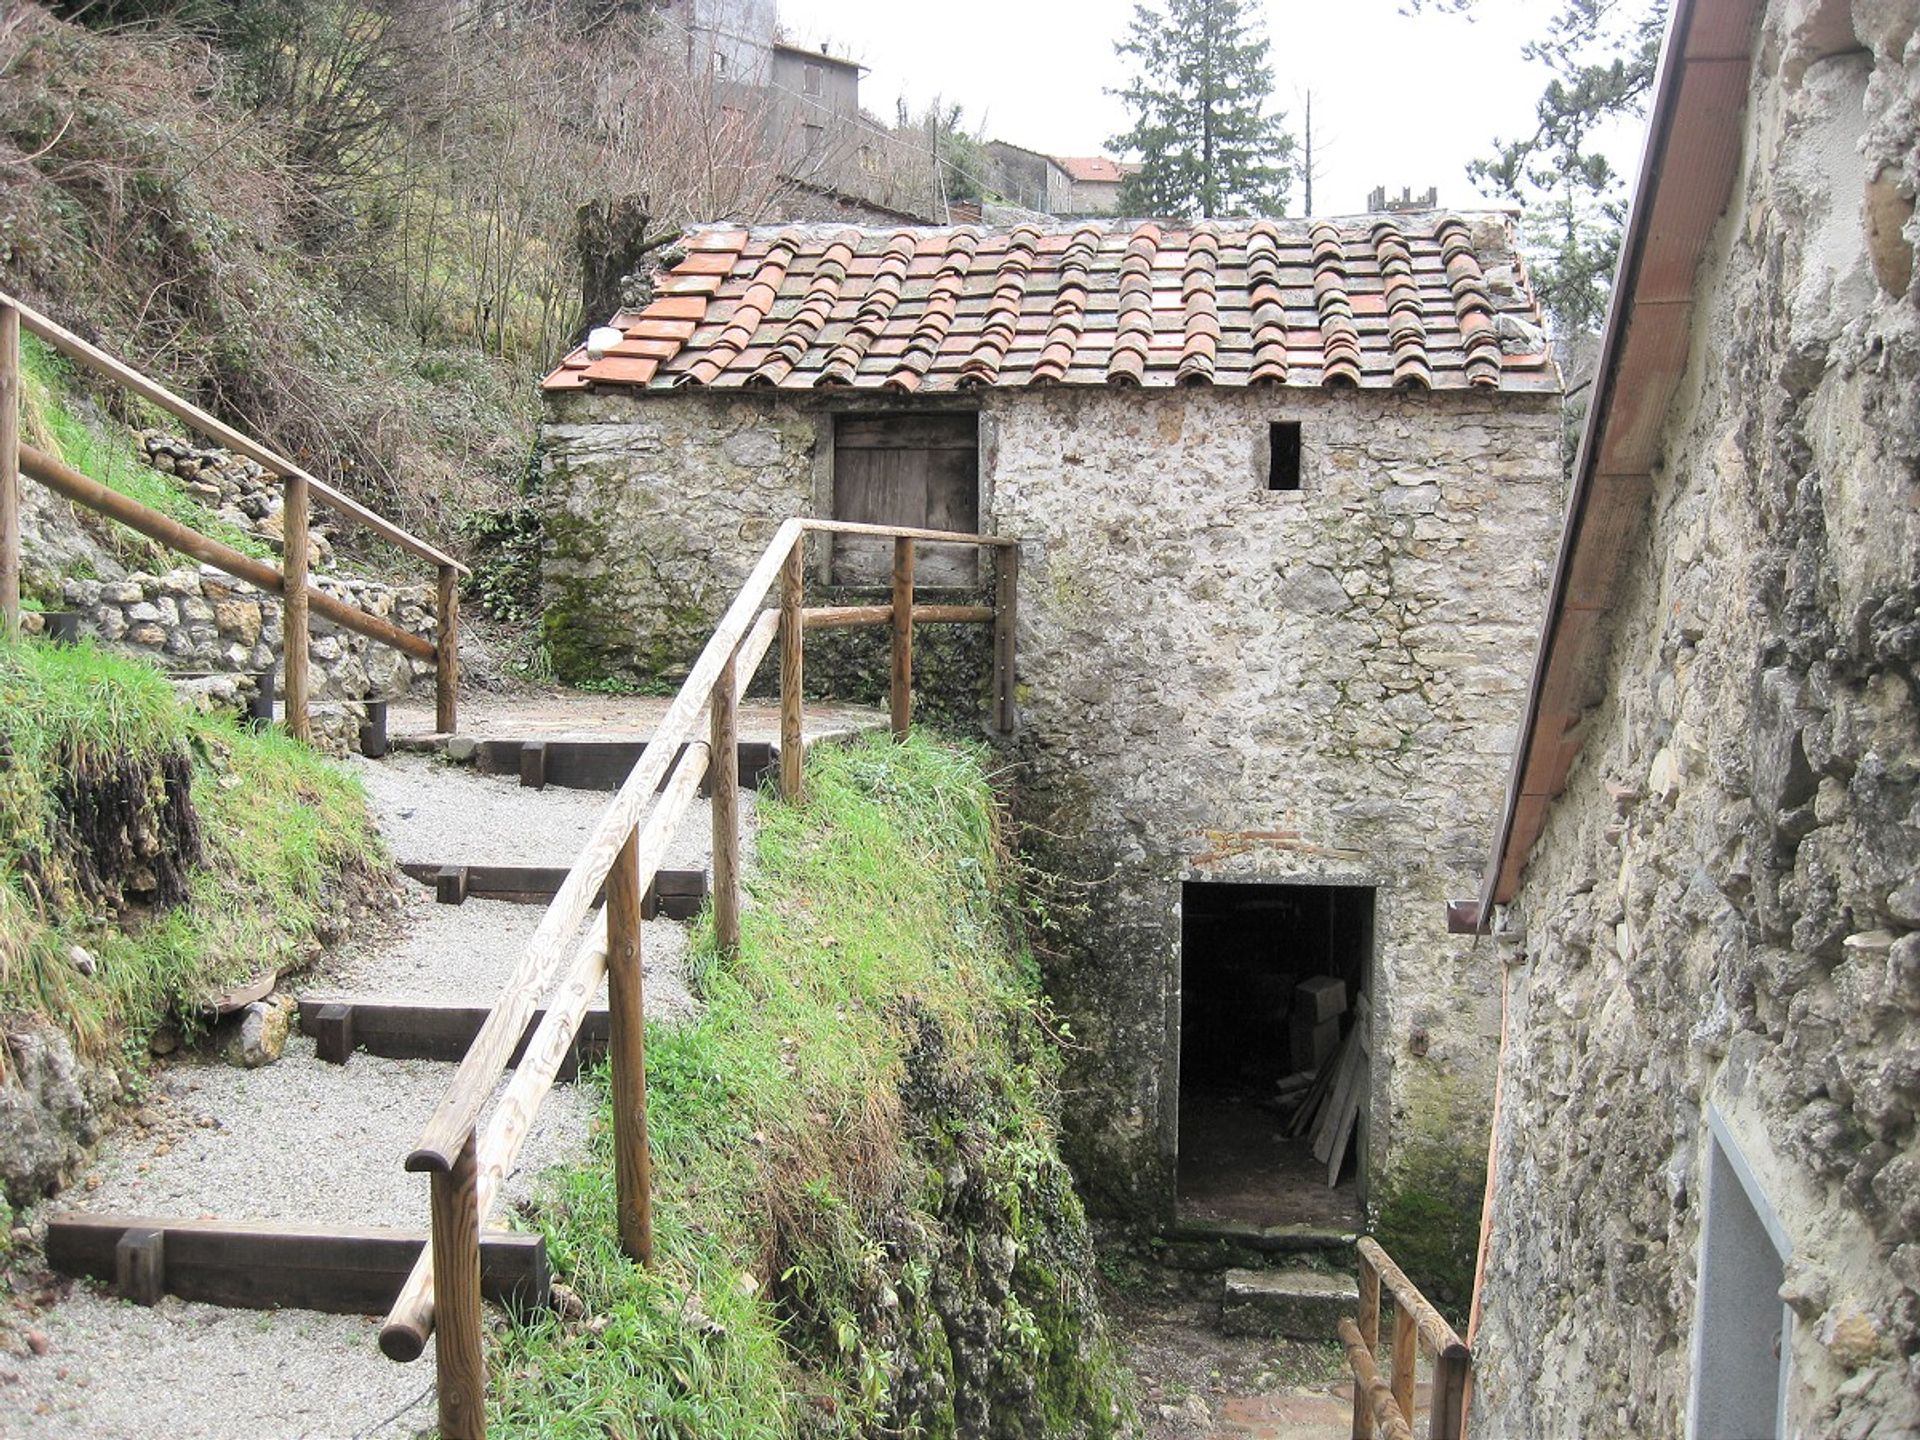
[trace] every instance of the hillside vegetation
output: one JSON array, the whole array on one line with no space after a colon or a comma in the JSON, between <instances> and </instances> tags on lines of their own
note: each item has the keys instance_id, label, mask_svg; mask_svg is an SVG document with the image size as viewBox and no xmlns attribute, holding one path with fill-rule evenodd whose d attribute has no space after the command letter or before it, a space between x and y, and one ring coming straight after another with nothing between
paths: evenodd
<instances>
[{"instance_id":1,"label":"hillside vegetation","mask_svg":"<svg viewBox=\"0 0 1920 1440\"><path fill-rule=\"evenodd\" d=\"M581 325L575 211L588 200L644 195L663 243L689 215L754 215L777 184L757 131L714 125L714 99L657 53L649 5L566 0L499 0L483 5L345 0L91 0L58 8L20 2L0 9L0 284L411 527L456 542L468 516L508 502L527 468L537 378Z\"/></svg>"},{"instance_id":2,"label":"hillside vegetation","mask_svg":"<svg viewBox=\"0 0 1920 1440\"><path fill-rule=\"evenodd\" d=\"M501 1433L543 1437L672 1436L716 1440L793 1436L1105 1436L1120 1427L1119 1374L1092 1293L1093 1257L1079 1203L1057 1149L1058 1067L1017 910L1018 888L979 755L920 737L817 750L808 762L809 802L796 808L763 794L756 866L738 960L719 960L706 922L694 942L695 975L706 1009L695 1022L649 1029L648 1057L659 1267L645 1272L617 1253L609 1118L588 1164L552 1179L533 1217L546 1233L558 1271L584 1300L584 1316L541 1315L506 1331L493 1358L493 1418Z\"/></svg>"}]
</instances>

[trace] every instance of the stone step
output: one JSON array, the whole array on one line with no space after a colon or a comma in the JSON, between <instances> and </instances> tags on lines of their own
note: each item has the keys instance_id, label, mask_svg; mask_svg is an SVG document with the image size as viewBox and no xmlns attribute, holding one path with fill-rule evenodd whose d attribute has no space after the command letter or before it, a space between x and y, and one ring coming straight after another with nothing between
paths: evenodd
<instances>
[{"instance_id":1,"label":"stone step","mask_svg":"<svg viewBox=\"0 0 1920 1440\"><path fill-rule=\"evenodd\" d=\"M1225 1333L1234 1335L1273 1336L1305 1340L1330 1340L1336 1336L1339 1319L1356 1315L1359 1302L1358 1286L1353 1276L1302 1269L1268 1270L1235 1269L1223 1276L1220 1326Z\"/></svg>"},{"instance_id":2,"label":"stone step","mask_svg":"<svg viewBox=\"0 0 1920 1440\"><path fill-rule=\"evenodd\" d=\"M1157 1249L1157 1261L1168 1268L1200 1275L1234 1269L1263 1269L1298 1265L1309 1256L1349 1263L1360 1227L1309 1223L1258 1225L1243 1222L1180 1220L1165 1234Z\"/></svg>"}]
</instances>

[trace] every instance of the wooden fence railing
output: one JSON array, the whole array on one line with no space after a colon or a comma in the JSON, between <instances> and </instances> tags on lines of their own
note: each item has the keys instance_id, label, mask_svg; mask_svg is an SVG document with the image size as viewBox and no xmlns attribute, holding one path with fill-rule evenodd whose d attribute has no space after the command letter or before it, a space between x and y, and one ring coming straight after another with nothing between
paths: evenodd
<instances>
[{"instance_id":1,"label":"wooden fence railing","mask_svg":"<svg viewBox=\"0 0 1920 1440\"><path fill-rule=\"evenodd\" d=\"M302 740L310 737L309 652L311 613L435 666L437 731L450 732L457 727L458 657L458 582L466 567L258 442L225 424L4 292L0 292L0 623L9 635L19 631L21 558L19 479L24 474L73 502L107 516L161 544L283 598L283 679L289 730ZM280 480L284 502L283 549L278 567L248 556L95 481L21 441L22 376L19 340L24 329L66 356L175 416L198 433L253 461ZM438 629L435 640L411 633L309 584L309 506L315 500L436 568Z\"/></svg>"},{"instance_id":2,"label":"wooden fence railing","mask_svg":"<svg viewBox=\"0 0 1920 1440\"><path fill-rule=\"evenodd\" d=\"M1467 1346L1374 1239L1363 1237L1359 1241L1359 1319L1341 1319L1338 1327L1355 1381L1352 1426L1352 1440L1413 1440L1417 1363L1422 1350L1432 1358L1429 1404L1429 1440L1459 1440L1463 1433L1466 1386L1472 1358ZM1393 1302L1394 1316L1390 1381L1381 1379L1373 1357L1379 1343L1381 1296L1383 1285Z\"/></svg>"},{"instance_id":3,"label":"wooden fence railing","mask_svg":"<svg viewBox=\"0 0 1920 1440\"><path fill-rule=\"evenodd\" d=\"M913 624L934 622L994 624L994 723L1011 729L1013 713L1013 634L1017 549L1007 538L790 518L779 527L650 736L643 753L587 839L404 1165L431 1178L431 1238L383 1324L379 1344L394 1360L413 1360L435 1339L440 1434L448 1440L471 1440L486 1431L480 1288L481 1232L604 975L608 982L618 1236L627 1257L651 1264L650 1159L647 1135L640 904L702 779L711 777L713 913L717 944L728 953L739 944L737 705L776 636L780 645L780 792L790 800L802 798L804 634L810 628L887 624L892 628L891 729L902 736L911 724ZM808 608L804 603L805 544L809 532L892 538L896 549L890 606ZM962 543L996 551L996 603L991 606L918 606L913 603L913 556L916 542ZM543 996L545 1013L502 1096L481 1125L482 1112ZM604 884L606 904L582 940L575 940ZM776 580L779 608L761 608ZM694 733L704 711L706 734Z\"/></svg>"}]
</instances>

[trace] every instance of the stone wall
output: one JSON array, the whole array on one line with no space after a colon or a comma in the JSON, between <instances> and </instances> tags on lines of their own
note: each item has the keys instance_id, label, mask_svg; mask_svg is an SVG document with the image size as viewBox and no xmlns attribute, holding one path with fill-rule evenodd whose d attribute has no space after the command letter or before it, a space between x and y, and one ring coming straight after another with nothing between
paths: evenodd
<instances>
[{"instance_id":1,"label":"stone wall","mask_svg":"<svg viewBox=\"0 0 1920 1440\"><path fill-rule=\"evenodd\" d=\"M203 566L153 574L133 571L116 580L68 579L62 585L67 608L80 614L82 631L117 650L142 656L171 671L257 674L278 667L283 647L281 600L211 567ZM334 625L316 612L310 615L310 692L315 703L395 699L406 694L415 678L431 683L433 666ZM399 588L358 578L316 576L316 587L409 631L431 637L437 627L432 585ZM37 630L40 617L28 616L27 628Z\"/></svg>"},{"instance_id":2,"label":"stone wall","mask_svg":"<svg viewBox=\"0 0 1920 1440\"><path fill-rule=\"evenodd\" d=\"M1146 1222L1167 1219L1172 1202L1181 879L1253 880L1377 886L1374 1072L1366 1163L1380 1178L1395 1136L1437 1148L1473 1226L1500 1009L1490 948L1445 935L1446 900L1476 893L1532 656L1562 502L1556 396L1061 389L980 393L983 527L1021 536L1019 734L1011 748L1031 848L1090 900L1049 965L1049 985L1076 1030L1072 1148L1081 1173L1109 1209ZM831 497L832 414L861 396L588 394L553 396L544 433L549 641L562 674L614 673L641 679L681 675L782 518L824 511ZM952 640L953 667L922 663L920 677L945 691L945 718L979 715L988 658ZM1289 494L1266 489L1268 421L1302 422L1304 488ZM880 688L881 656L808 642L808 673Z\"/></svg>"},{"instance_id":3,"label":"stone wall","mask_svg":"<svg viewBox=\"0 0 1920 1440\"><path fill-rule=\"evenodd\" d=\"M581 394L548 397L549 419L540 436L545 542L543 561L546 639L557 675L571 681L617 678L645 683L681 678L782 520L813 510L815 418L789 400L765 396L633 396Z\"/></svg>"},{"instance_id":4,"label":"stone wall","mask_svg":"<svg viewBox=\"0 0 1920 1440\"><path fill-rule=\"evenodd\" d=\"M278 689L283 645L281 600L211 566L186 564L163 572L127 568L133 556L185 558L135 538L109 521L30 481L22 484L23 590L46 609L77 613L81 635L121 652L150 660L163 670L232 679L193 685L201 704L243 705L252 697L254 676L273 670ZM433 667L333 624L315 612L310 618L310 680L316 740L334 749L353 743L363 702L404 697L416 679L431 684ZM224 522L252 533L274 550L281 545L281 501L277 487L257 464L224 450L194 446L165 432L148 431L137 437L149 462ZM324 527L315 526L308 551L316 587L428 639L438 630L433 584L398 586L363 578L319 573L334 555ZM28 611L22 629L34 635L46 628L44 615Z\"/></svg>"},{"instance_id":5,"label":"stone wall","mask_svg":"<svg viewBox=\"0 0 1920 1440\"><path fill-rule=\"evenodd\" d=\"M1508 912L1510 1024L1483 1321L1476 1347L1478 1434L1540 1436L1685 1434L1712 1106L1792 1248L1782 1295L1793 1312L1788 1435L1911 1437L1920 1433L1920 742L1914 689L1920 649L1920 320L1911 288L1920 78L1913 3L1774 3L1758 51L1739 186L1700 274L1690 371L1666 427L1666 461L1617 617L1606 698Z\"/></svg>"},{"instance_id":6,"label":"stone wall","mask_svg":"<svg viewBox=\"0 0 1920 1440\"><path fill-rule=\"evenodd\" d=\"M1046 863L1083 885L1092 911L1050 967L1049 985L1077 1034L1070 1085L1099 1098L1078 1106L1072 1158L1108 1208L1154 1221L1170 1215L1177 1114L1171 1037L1178 1034L1181 880L1285 881L1377 886L1369 1166L1380 1183L1417 1135L1445 1147L1479 1144L1489 1099L1499 1008L1487 949L1445 934L1445 902L1474 891L1508 761L1561 508L1556 398L1205 390L1150 394L1065 389L990 398L987 430L993 527L1021 537L1019 808ZM1268 420L1303 423L1303 489L1289 493L1264 488Z\"/></svg>"}]
</instances>

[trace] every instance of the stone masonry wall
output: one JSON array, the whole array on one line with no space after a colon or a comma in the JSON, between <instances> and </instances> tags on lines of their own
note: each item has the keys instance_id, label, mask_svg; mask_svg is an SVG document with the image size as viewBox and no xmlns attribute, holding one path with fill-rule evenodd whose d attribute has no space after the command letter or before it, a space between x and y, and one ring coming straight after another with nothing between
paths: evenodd
<instances>
[{"instance_id":1,"label":"stone masonry wall","mask_svg":"<svg viewBox=\"0 0 1920 1440\"><path fill-rule=\"evenodd\" d=\"M66 605L81 615L82 631L117 649L150 658L163 669L248 674L278 666L282 648L282 601L209 566L154 573L132 572L117 580L69 579L62 584ZM311 695L316 703L396 698L405 695L414 679L432 680L433 666L334 625L316 612L310 615ZM357 578L316 576L316 587L414 633L431 637L436 628L433 586L397 587Z\"/></svg>"},{"instance_id":2,"label":"stone masonry wall","mask_svg":"<svg viewBox=\"0 0 1920 1440\"><path fill-rule=\"evenodd\" d=\"M282 601L211 566L188 564L163 572L127 569L127 552L114 544L127 533L31 481L22 487L24 592L46 608L77 613L81 635L115 650L152 661L163 670L209 676L192 684L206 705L238 704L251 698L253 676L272 669L281 686ZM316 613L310 616L310 678L316 740L336 749L353 742L363 702L404 697L417 679L431 683L433 666L338 627ZM222 450L194 446L162 432L144 432L139 440L151 463L229 524L252 531L277 549L281 536L279 495L258 465ZM437 631L434 587L320 573L333 557L330 543L318 528L309 540L316 587L427 639ZM22 628L35 635L45 627L44 615L28 611ZM144 553L183 558L148 546Z\"/></svg>"},{"instance_id":3,"label":"stone masonry wall","mask_svg":"<svg viewBox=\"0 0 1920 1440\"><path fill-rule=\"evenodd\" d=\"M1666 461L1617 619L1607 700L1590 719L1584 752L1536 847L1511 914L1510 1023L1475 1397L1477 1434L1536 1437L1685 1434L1709 1136L1707 1107L1718 1112L1792 1247L1782 1297L1793 1311L1788 1436L1920 1436L1920 706L1920 318L1912 283L1920 76L1914 3L1774 3L1769 10L1750 98L1742 179L1699 277L1690 373L1666 425Z\"/></svg>"},{"instance_id":4,"label":"stone masonry wall","mask_svg":"<svg viewBox=\"0 0 1920 1440\"><path fill-rule=\"evenodd\" d=\"M1047 979L1076 1030L1071 1138L1080 1172L1108 1208L1149 1223L1167 1219L1172 1201L1181 878L1377 885L1375 1038L1369 1162L1378 1178L1397 1134L1483 1159L1499 1001L1488 948L1445 935L1445 901L1476 892L1526 680L1562 503L1556 396L1061 389L980 394L983 528L1022 536L1019 654L1021 733L1012 748L1030 843L1048 864L1087 886L1091 914L1073 925ZM830 489L832 399L781 395L555 396L544 432L549 639L557 662L642 676L682 673L781 517L824 509ZM1271 493L1264 482L1269 420L1304 424L1304 490Z\"/></svg>"},{"instance_id":5,"label":"stone masonry wall","mask_svg":"<svg viewBox=\"0 0 1920 1440\"><path fill-rule=\"evenodd\" d=\"M549 420L541 431L546 638L557 674L570 681L615 677L646 682L683 674L783 519L814 509L814 417L787 399L767 396L630 396L581 394L549 398Z\"/></svg>"},{"instance_id":6,"label":"stone masonry wall","mask_svg":"<svg viewBox=\"0 0 1920 1440\"><path fill-rule=\"evenodd\" d=\"M1509 757L1561 508L1556 398L1186 390L1150 393L1065 390L989 397L986 432L994 528L1021 536L1019 806L1047 863L1085 886L1092 914L1070 934L1047 979L1079 1042L1070 1053L1074 1160L1106 1207L1148 1222L1171 1218L1182 879L1355 884L1377 886L1369 1155L1376 1194L1414 1140L1471 1153L1484 1139L1499 1008L1488 950L1444 933L1446 900L1473 893ZM1265 489L1267 422L1292 419L1303 423L1303 489L1289 493Z\"/></svg>"}]
</instances>

